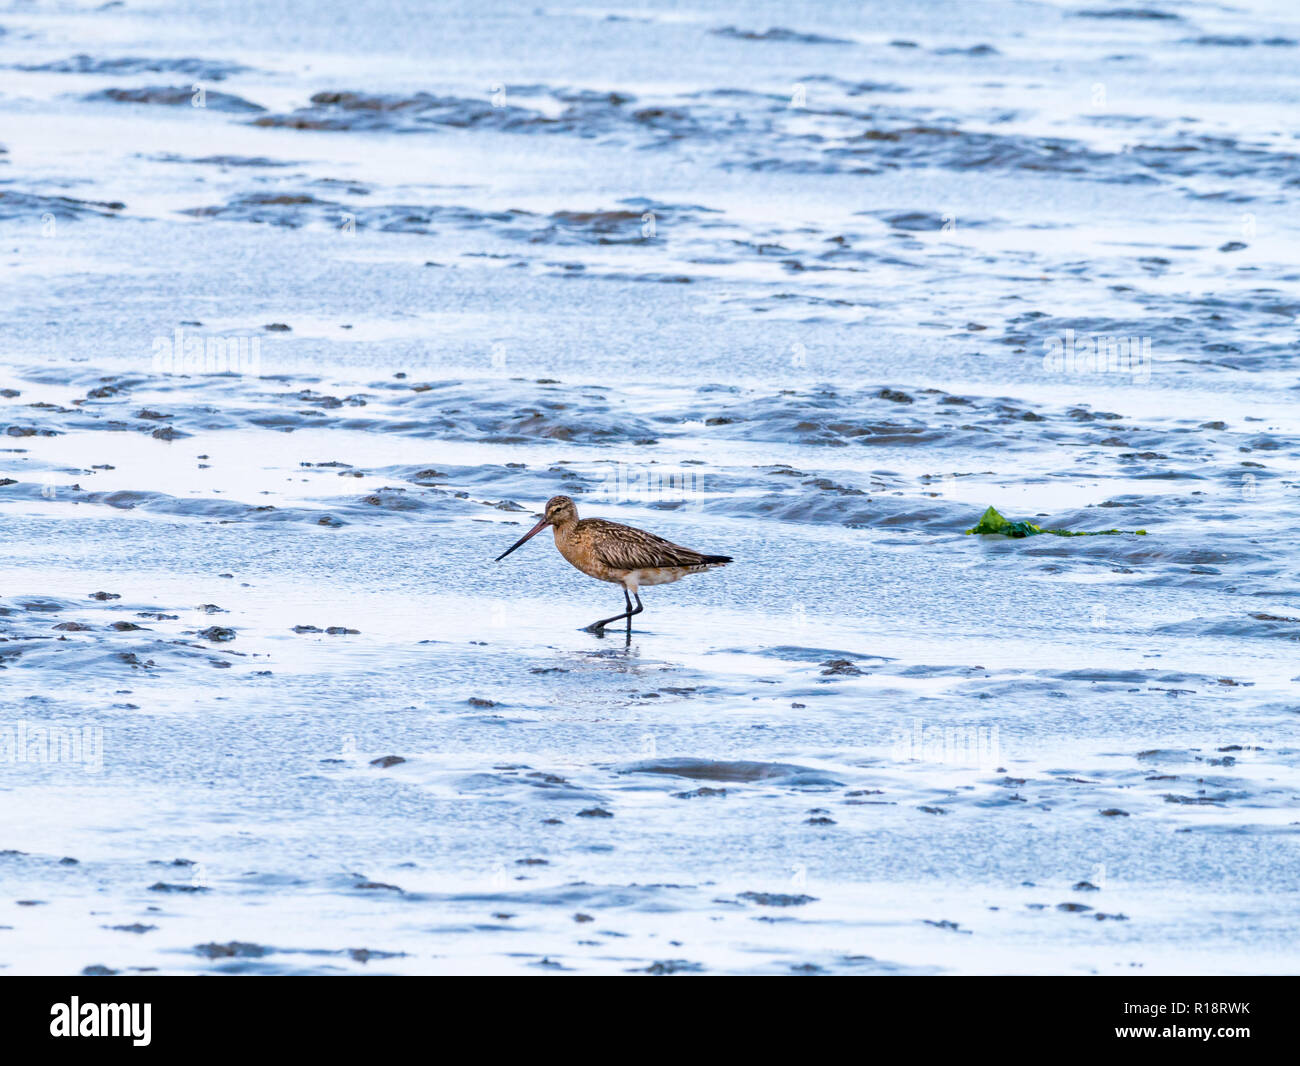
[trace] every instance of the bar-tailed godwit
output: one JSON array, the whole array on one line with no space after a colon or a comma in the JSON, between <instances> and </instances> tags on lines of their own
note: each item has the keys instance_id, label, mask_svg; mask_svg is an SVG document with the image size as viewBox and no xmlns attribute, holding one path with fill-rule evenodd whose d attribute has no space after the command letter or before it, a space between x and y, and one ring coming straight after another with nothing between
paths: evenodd
<instances>
[{"instance_id":1,"label":"bar-tailed godwit","mask_svg":"<svg viewBox=\"0 0 1300 1066\"><path fill-rule=\"evenodd\" d=\"M687 575L706 572L732 562L731 556L707 554L683 547L640 529L600 519L579 519L576 505L571 498L561 495L548 499L541 521L494 561L499 562L549 525L553 528L557 549L570 564L587 575L623 586L626 606L624 613L592 623L587 630L601 636L608 623L626 619L629 639L632 616L643 612L638 587L676 582Z\"/></svg>"}]
</instances>

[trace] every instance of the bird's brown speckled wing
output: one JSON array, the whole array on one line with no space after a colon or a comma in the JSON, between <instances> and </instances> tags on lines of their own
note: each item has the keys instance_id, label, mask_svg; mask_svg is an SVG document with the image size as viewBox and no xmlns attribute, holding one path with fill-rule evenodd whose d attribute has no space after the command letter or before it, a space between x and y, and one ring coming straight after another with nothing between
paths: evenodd
<instances>
[{"instance_id":1,"label":"bird's brown speckled wing","mask_svg":"<svg viewBox=\"0 0 1300 1066\"><path fill-rule=\"evenodd\" d=\"M643 530L599 519L586 519L579 522L579 533L589 535L593 550L602 563L611 568L627 570L660 567L692 567L722 562L726 557L706 554L678 545Z\"/></svg>"}]
</instances>

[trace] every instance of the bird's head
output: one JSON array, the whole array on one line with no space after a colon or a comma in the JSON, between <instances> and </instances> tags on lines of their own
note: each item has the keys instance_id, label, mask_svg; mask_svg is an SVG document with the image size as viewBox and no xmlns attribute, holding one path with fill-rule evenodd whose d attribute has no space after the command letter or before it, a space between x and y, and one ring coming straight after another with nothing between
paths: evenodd
<instances>
[{"instance_id":1,"label":"bird's head","mask_svg":"<svg viewBox=\"0 0 1300 1066\"><path fill-rule=\"evenodd\" d=\"M548 500L544 509L544 520L545 524L558 527L577 521L578 517L576 505L570 497L563 495L557 495Z\"/></svg>"},{"instance_id":2,"label":"bird's head","mask_svg":"<svg viewBox=\"0 0 1300 1066\"><path fill-rule=\"evenodd\" d=\"M547 501L541 518L533 528L495 560L499 562L548 526L561 528L578 520L576 505L570 497L558 494Z\"/></svg>"}]
</instances>

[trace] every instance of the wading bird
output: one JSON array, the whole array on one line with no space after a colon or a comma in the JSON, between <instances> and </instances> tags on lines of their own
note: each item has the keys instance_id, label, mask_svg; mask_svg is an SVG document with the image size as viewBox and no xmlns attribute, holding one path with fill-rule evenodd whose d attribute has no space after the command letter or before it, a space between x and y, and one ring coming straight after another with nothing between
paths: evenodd
<instances>
[{"instance_id":1,"label":"wading bird","mask_svg":"<svg viewBox=\"0 0 1300 1066\"><path fill-rule=\"evenodd\" d=\"M705 554L678 545L640 529L599 519L579 519L575 502L562 494L547 501L541 521L494 561L499 562L548 526L553 527L557 549L568 562L583 573L603 581L620 584L624 590L626 609L624 613L592 623L586 630L602 636L607 624L626 619L629 640L632 616L643 612L638 587L675 582L688 575L715 569L732 561L730 556Z\"/></svg>"}]
</instances>

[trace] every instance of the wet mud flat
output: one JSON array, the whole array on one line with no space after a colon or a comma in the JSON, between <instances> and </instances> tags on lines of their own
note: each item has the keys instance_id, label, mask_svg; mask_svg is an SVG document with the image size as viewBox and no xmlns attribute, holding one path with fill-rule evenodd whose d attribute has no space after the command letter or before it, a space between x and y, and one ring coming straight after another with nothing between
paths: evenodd
<instances>
[{"instance_id":1,"label":"wet mud flat","mask_svg":"<svg viewBox=\"0 0 1300 1066\"><path fill-rule=\"evenodd\" d=\"M1285 98L1298 33L1264 4L1226 22L1208 10L1017 12L912 13L904 27L872 8L804 17L707 4L696 18L506 10L535 43L506 74L466 14L460 59L437 80L376 29L346 59L326 54L310 25L282 56L255 55L197 6L166 36L144 14L101 12L60 24L0 14L6 129L0 155L0 251L7 280L0 406L0 967L16 973L643 973L1294 972L1300 599L1292 525L1300 493L1293 269L1294 148L1245 87L1208 102L1199 86L1248 56ZM620 598L566 566L545 537L492 565L557 492L581 509L738 559L726 570L649 592L631 641L579 632ZM987 506L1047 528L1136 531L1082 538L966 536ZM1051 78L1051 39L1073 32L1075 91ZM684 58L671 82L655 66L665 49Z\"/></svg>"},{"instance_id":2,"label":"wet mud flat","mask_svg":"<svg viewBox=\"0 0 1300 1066\"><path fill-rule=\"evenodd\" d=\"M1214 895L1267 940L1286 924L1297 775L1291 724L1297 622L1284 551L1270 547L1265 507L1226 522L1212 493L1180 495L1168 482L1235 483L1240 444L1200 434L1184 459L1131 460L1097 439L1124 416L1092 420L1041 404L1030 423L969 392L959 419L943 422L938 399L900 386L737 392L708 407L727 423L695 418L697 394L604 395L620 417L606 422L599 402L552 411L536 382L297 381L118 377L24 378L6 413L28 430L10 455L1 661L29 758L5 767L14 798L4 860L23 893L12 918L15 967L307 972L554 969L581 972L928 972L1061 967L1044 944L1082 971L1179 970L1195 956L1182 938L1197 922L1225 967L1242 966L1237 927L1214 944L1204 870L1213 853ZM655 596L630 645L577 632L610 604L540 541L510 570L487 561L529 521L535 501L564 490L597 512L733 551L747 564ZM1025 468L1053 444L1007 436L998 452L964 436L1012 420L1087 457L1043 525L1147 525L1147 536L985 541L962 533L991 486L1029 500L1044 477ZM34 915L56 911L81 929L97 961L51 956ZM692 474L690 498L610 499L657 467ZM869 472L822 437L890 421ZM1187 451L1179 425L1147 415L1127 429ZM945 459L979 458L984 468L947 481L928 465L945 434ZM780 462L754 463L738 424L779 439ZM1148 491L1134 464L1160 463L1162 492ZM641 451L635 475L609 453ZM1268 470L1296 446L1279 434ZM287 910L333 921L285 922Z\"/></svg>"}]
</instances>

